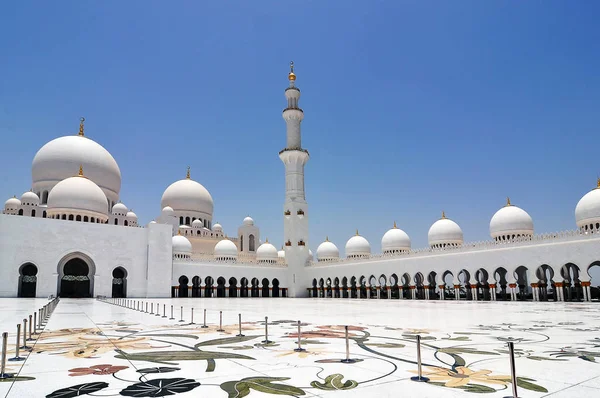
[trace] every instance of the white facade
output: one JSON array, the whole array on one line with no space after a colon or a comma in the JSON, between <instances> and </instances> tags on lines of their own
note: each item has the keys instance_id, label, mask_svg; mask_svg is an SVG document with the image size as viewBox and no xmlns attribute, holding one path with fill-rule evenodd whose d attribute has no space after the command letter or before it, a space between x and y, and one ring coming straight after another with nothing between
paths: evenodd
<instances>
[{"instance_id":1,"label":"white facade","mask_svg":"<svg viewBox=\"0 0 600 398\"><path fill-rule=\"evenodd\" d=\"M33 160L31 190L6 201L0 220L0 297L45 297L51 295L82 297L99 295L121 297L330 297L335 298L513 300L590 300L600 296L591 289L590 266L600 266L600 184L581 199L574 212L577 230L553 234L535 234L533 220L526 211L510 203L498 210L489 222L491 241L465 244L461 227L444 215L431 226L428 234L429 248L412 249L410 236L395 224L381 239L382 254L374 254L371 244L357 232L345 243L346 258L340 258L338 247L327 239L319 245L314 260L309 249L309 213L305 189L304 168L310 157L301 142L301 123L304 117L292 64L285 93L287 105L283 112L286 127L286 147L279 152L285 171L285 198L283 206L284 244L280 252L267 241L261 245L260 230L251 217L246 217L230 239L220 224L213 222L214 203L209 191L191 178L189 167L186 177L167 186L160 200L160 215L144 227L139 227L137 215L120 201L121 172L108 150L83 135L83 119L77 136L57 138L41 148Z\"/></svg>"}]
</instances>

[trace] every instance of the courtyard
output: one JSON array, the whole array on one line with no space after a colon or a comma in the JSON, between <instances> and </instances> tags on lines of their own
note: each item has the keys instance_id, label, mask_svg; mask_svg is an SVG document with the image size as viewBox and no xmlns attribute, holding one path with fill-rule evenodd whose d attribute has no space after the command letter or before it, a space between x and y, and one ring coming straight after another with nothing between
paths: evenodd
<instances>
[{"instance_id":1,"label":"courtyard","mask_svg":"<svg viewBox=\"0 0 600 398\"><path fill-rule=\"evenodd\" d=\"M436 301L250 298L224 298L218 299L182 298L120 301L131 308L93 299L62 299L42 331L26 342L31 348L22 362L8 361L6 371L16 377L1 380L0 392L9 397L37 397L114 396L157 397L161 396L202 397L320 396L369 397L460 397L482 394L492 397L510 396L512 390L507 342L515 343L519 397L567 397L600 395L600 310L597 303ZM9 332L7 358L15 357L16 325L49 301L41 299L0 299L0 330ZM425 384L411 381L417 370L416 337L421 337L423 374L431 380ZM341 363L346 356L345 326L349 326L349 351L354 363ZM300 343L306 351L298 352L298 320L301 325ZM265 317L268 317L268 342L265 341ZM203 329L204 309L208 328ZM243 336L239 336L239 313Z\"/></svg>"}]
</instances>

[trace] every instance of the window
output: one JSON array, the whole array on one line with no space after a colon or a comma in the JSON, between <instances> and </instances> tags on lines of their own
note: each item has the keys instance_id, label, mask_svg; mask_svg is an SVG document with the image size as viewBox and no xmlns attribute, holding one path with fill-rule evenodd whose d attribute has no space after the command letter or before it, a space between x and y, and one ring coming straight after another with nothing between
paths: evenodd
<instances>
[{"instance_id":1,"label":"window","mask_svg":"<svg viewBox=\"0 0 600 398\"><path fill-rule=\"evenodd\" d=\"M36 215L36 211L37 210L33 209L31 211L31 217L35 217Z\"/></svg>"}]
</instances>

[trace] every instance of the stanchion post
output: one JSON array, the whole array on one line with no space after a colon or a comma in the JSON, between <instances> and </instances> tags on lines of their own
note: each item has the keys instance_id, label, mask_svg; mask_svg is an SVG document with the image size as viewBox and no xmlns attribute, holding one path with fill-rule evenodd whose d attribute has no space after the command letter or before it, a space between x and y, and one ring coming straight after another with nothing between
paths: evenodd
<instances>
[{"instance_id":1,"label":"stanchion post","mask_svg":"<svg viewBox=\"0 0 600 398\"><path fill-rule=\"evenodd\" d=\"M242 327L241 314L242 313L238 314L239 331L239 333L238 335L235 336L240 337L244 337L244 334L242 334Z\"/></svg>"},{"instance_id":2,"label":"stanchion post","mask_svg":"<svg viewBox=\"0 0 600 398\"><path fill-rule=\"evenodd\" d=\"M8 332L3 332L2 335L2 354L0 368L0 379L12 378L12 375L8 374L5 373L7 356Z\"/></svg>"},{"instance_id":3,"label":"stanchion post","mask_svg":"<svg viewBox=\"0 0 600 398\"><path fill-rule=\"evenodd\" d=\"M171 317L168 319L173 320L175 319L173 315L173 305L171 305Z\"/></svg>"},{"instance_id":4,"label":"stanchion post","mask_svg":"<svg viewBox=\"0 0 600 398\"><path fill-rule=\"evenodd\" d=\"M20 331L21 325L17 324L16 342L15 349L15 357L9 359L9 361L22 361L26 359L22 357L20 357L20 335L21 329Z\"/></svg>"},{"instance_id":5,"label":"stanchion post","mask_svg":"<svg viewBox=\"0 0 600 398\"><path fill-rule=\"evenodd\" d=\"M297 352L302 352L307 351L301 347L301 321L299 321L297 322L298 332L298 336L297 341L298 347L293 351Z\"/></svg>"},{"instance_id":6,"label":"stanchion post","mask_svg":"<svg viewBox=\"0 0 600 398\"><path fill-rule=\"evenodd\" d=\"M32 338L32 315L29 315L28 325L29 329L29 338L26 340L31 341L36 340Z\"/></svg>"},{"instance_id":7,"label":"stanchion post","mask_svg":"<svg viewBox=\"0 0 600 398\"><path fill-rule=\"evenodd\" d=\"M181 306L180 309L180 318L179 322L184 322L183 313L183 306Z\"/></svg>"},{"instance_id":8,"label":"stanchion post","mask_svg":"<svg viewBox=\"0 0 600 398\"><path fill-rule=\"evenodd\" d=\"M418 372L418 376L411 377L412 382L413 381L420 382L428 382L429 378L422 376L422 369L421 348L421 336L417 334L416 338L417 350L417 360Z\"/></svg>"},{"instance_id":9,"label":"stanchion post","mask_svg":"<svg viewBox=\"0 0 600 398\"><path fill-rule=\"evenodd\" d=\"M268 339L268 317L265 317L265 340L262 341L262 343L267 344L269 344L273 342Z\"/></svg>"},{"instance_id":10,"label":"stanchion post","mask_svg":"<svg viewBox=\"0 0 600 398\"><path fill-rule=\"evenodd\" d=\"M346 354L346 358L340 361L343 363L354 363L357 361L355 360L350 358L350 348L349 337L348 326L345 326L345 336Z\"/></svg>"},{"instance_id":11,"label":"stanchion post","mask_svg":"<svg viewBox=\"0 0 600 398\"><path fill-rule=\"evenodd\" d=\"M191 323L189 324L195 324L194 321L194 309L192 306L191 311Z\"/></svg>"},{"instance_id":12,"label":"stanchion post","mask_svg":"<svg viewBox=\"0 0 600 398\"><path fill-rule=\"evenodd\" d=\"M148 313L148 304L149 303L145 302L145 313Z\"/></svg>"},{"instance_id":13,"label":"stanchion post","mask_svg":"<svg viewBox=\"0 0 600 398\"><path fill-rule=\"evenodd\" d=\"M35 310L33 313L33 319L34 331L34 335L37 335L37 313Z\"/></svg>"},{"instance_id":14,"label":"stanchion post","mask_svg":"<svg viewBox=\"0 0 600 398\"><path fill-rule=\"evenodd\" d=\"M154 307L152 302L151 305L151 310L150 314L153 315L154 313Z\"/></svg>"},{"instance_id":15,"label":"stanchion post","mask_svg":"<svg viewBox=\"0 0 600 398\"><path fill-rule=\"evenodd\" d=\"M517 385L517 380L515 363L514 350L514 342L508 342L509 354L510 358L511 376L512 391L512 395L504 398L518 398Z\"/></svg>"},{"instance_id":16,"label":"stanchion post","mask_svg":"<svg viewBox=\"0 0 600 398\"><path fill-rule=\"evenodd\" d=\"M162 318L167 318L166 313L166 304L163 304L163 314Z\"/></svg>"},{"instance_id":17,"label":"stanchion post","mask_svg":"<svg viewBox=\"0 0 600 398\"><path fill-rule=\"evenodd\" d=\"M156 309L155 317L156 316L160 317L160 312L159 303L155 303L157 304Z\"/></svg>"},{"instance_id":18,"label":"stanchion post","mask_svg":"<svg viewBox=\"0 0 600 398\"><path fill-rule=\"evenodd\" d=\"M216 330L219 332L224 332L224 329L222 327L222 311L219 311L219 318L220 316L219 325L219 329Z\"/></svg>"},{"instance_id":19,"label":"stanchion post","mask_svg":"<svg viewBox=\"0 0 600 398\"><path fill-rule=\"evenodd\" d=\"M201 328L208 328L207 324L206 323L207 311L208 310L204 309L203 314L203 326L202 324Z\"/></svg>"},{"instance_id":20,"label":"stanchion post","mask_svg":"<svg viewBox=\"0 0 600 398\"><path fill-rule=\"evenodd\" d=\"M27 342L26 344L27 338L27 324L28 322L26 318L24 318L23 321L23 345L21 348L21 349L26 350L31 350L31 347L27 346Z\"/></svg>"}]
</instances>

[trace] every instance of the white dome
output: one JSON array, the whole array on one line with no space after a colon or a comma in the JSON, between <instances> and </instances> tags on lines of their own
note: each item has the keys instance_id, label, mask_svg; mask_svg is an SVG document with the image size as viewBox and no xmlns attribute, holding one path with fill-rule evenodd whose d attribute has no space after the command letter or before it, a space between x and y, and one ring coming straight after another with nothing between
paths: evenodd
<instances>
[{"instance_id":1,"label":"white dome","mask_svg":"<svg viewBox=\"0 0 600 398\"><path fill-rule=\"evenodd\" d=\"M161 212L161 214L164 216L174 216L174 212L173 208L169 206L164 206Z\"/></svg>"},{"instance_id":2,"label":"white dome","mask_svg":"<svg viewBox=\"0 0 600 398\"><path fill-rule=\"evenodd\" d=\"M387 231L382 238L381 244L382 246L382 251L386 253L402 251L409 251L411 247L411 241L409 236L401 229L397 228L395 221L393 228Z\"/></svg>"},{"instance_id":3,"label":"white dome","mask_svg":"<svg viewBox=\"0 0 600 398\"><path fill-rule=\"evenodd\" d=\"M175 212L186 213L201 213L202 216L212 218L214 205L213 199L207 189L199 183L189 178L189 173L187 178L172 183L163 193L161 201L161 207L170 206Z\"/></svg>"},{"instance_id":4,"label":"white dome","mask_svg":"<svg viewBox=\"0 0 600 398\"><path fill-rule=\"evenodd\" d=\"M128 218L137 220L138 217L137 216L133 211L129 211L126 213L126 217Z\"/></svg>"},{"instance_id":5,"label":"white dome","mask_svg":"<svg viewBox=\"0 0 600 398\"><path fill-rule=\"evenodd\" d=\"M215 246L214 251L214 257L218 259L219 258L226 258L233 259L237 258L237 254L238 250L236 245L231 240L227 239L223 239L218 242Z\"/></svg>"},{"instance_id":6,"label":"white dome","mask_svg":"<svg viewBox=\"0 0 600 398\"><path fill-rule=\"evenodd\" d=\"M285 258L285 252L282 247L282 249L281 250L277 252L278 256L278 258L283 259Z\"/></svg>"},{"instance_id":7,"label":"white dome","mask_svg":"<svg viewBox=\"0 0 600 398\"><path fill-rule=\"evenodd\" d=\"M309 260L312 261L314 260L314 256L312 251L309 249Z\"/></svg>"},{"instance_id":8,"label":"white dome","mask_svg":"<svg viewBox=\"0 0 600 398\"><path fill-rule=\"evenodd\" d=\"M510 200L507 200L507 205L496 212L490 222L490 234L492 238L505 237L512 239L513 236L522 235L530 236L534 234L533 220L527 212L516 206L510 204Z\"/></svg>"},{"instance_id":9,"label":"white dome","mask_svg":"<svg viewBox=\"0 0 600 398\"><path fill-rule=\"evenodd\" d=\"M203 224L201 220L197 219L192 222L192 227L195 228L202 228L203 226Z\"/></svg>"},{"instance_id":10,"label":"white dome","mask_svg":"<svg viewBox=\"0 0 600 398\"><path fill-rule=\"evenodd\" d=\"M268 240L259 246L256 252L256 256L258 261L276 261L278 258L278 252L275 246L268 242Z\"/></svg>"},{"instance_id":11,"label":"white dome","mask_svg":"<svg viewBox=\"0 0 600 398\"><path fill-rule=\"evenodd\" d=\"M222 232L222 226L218 223L217 223L212 226L212 231L217 232Z\"/></svg>"},{"instance_id":12,"label":"white dome","mask_svg":"<svg viewBox=\"0 0 600 398\"><path fill-rule=\"evenodd\" d=\"M254 221L251 217L247 216L249 217L244 218L243 223L244 225L248 226L252 226L254 225Z\"/></svg>"},{"instance_id":13,"label":"white dome","mask_svg":"<svg viewBox=\"0 0 600 398\"><path fill-rule=\"evenodd\" d=\"M431 247L437 246L454 245L462 245L463 241L463 233L459 225L455 222L445 217L445 213L442 213L442 218L436 221L430 228L428 234L428 242Z\"/></svg>"},{"instance_id":14,"label":"white dome","mask_svg":"<svg viewBox=\"0 0 600 398\"><path fill-rule=\"evenodd\" d=\"M192 250L192 245L189 240L185 237L181 235L175 235L172 239L172 248L173 254L191 254Z\"/></svg>"},{"instance_id":15,"label":"white dome","mask_svg":"<svg viewBox=\"0 0 600 398\"><path fill-rule=\"evenodd\" d=\"M356 235L350 238L345 245L345 249L346 257L362 257L369 256L371 252L371 248L369 242L363 237L359 235L357 230Z\"/></svg>"},{"instance_id":16,"label":"white dome","mask_svg":"<svg viewBox=\"0 0 600 398\"><path fill-rule=\"evenodd\" d=\"M327 239L319 245L316 252L317 260L320 261L336 260L339 259L339 250L335 244L331 242Z\"/></svg>"},{"instance_id":17,"label":"white dome","mask_svg":"<svg viewBox=\"0 0 600 398\"><path fill-rule=\"evenodd\" d=\"M102 189L95 183L91 180L83 176L83 174L80 169L80 175L68 178L55 185L50 192L48 198L48 215L64 212L68 213L72 211L84 213L91 213L87 215L96 217L101 214L105 222L107 218L107 199Z\"/></svg>"},{"instance_id":18,"label":"white dome","mask_svg":"<svg viewBox=\"0 0 600 398\"><path fill-rule=\"evenodd\" d=\"M24 204L29 204L35 206L39 205L40 200L38 196L34 192L30 191L23 193L21 197L21 203Z\"/></svg>"},{"instance_id":19,"label":"white dome","mask_svg":"<svg viewBox=\"0 0 600 398\"><path fill-rule=\"evenodd\" d=\"M63 180L73 176L73 170L77 170L78 166L83 165L87 177L97 184L112 201L117 201L121 186L121 173L117 163L110 153L103 147L94 141L83 136L63 136L47 143L36 153L32 165L32 178L34 191L50 190L53 186Z\"/></svg>"},{"instance_id":20,"label":"white dome","mask_svg":"<svg viewBox=\"0 0 600 398\"><path fill-rule=\"evenodd\" d=\"M18 207L21 206L21 201L15 197L8 199L5 203L5 210L18 210Z\"/></svg>"},{"instance_id":21,"label":"white dome","mask_svg":"<svg viewBox=\"0 0 600 398\"><path fill-rule=\"evenodd\" d=\"M156 221L153 220L148 223L150 224L156 224Z\"/></svg>"},{"instance_id":22,"label":"white dome","mask_svg":"<svg viewBox=\"0 0 600 398\"><path fill-rule=\"evenodd\" d=\"M127 214L129 210L126 205L122 204L124 203L118 202L120 203L116 203L112 208L112 214L115 215L127 215Z\"/></svg>"},{"instance_id":23,"label":"white dome","mask_svg":"<svg viewBox=\"0 0 600 398\"><path fill-rule=\"evenodd\" d=\"M579 228L600 223L600 179L598 179L598 186L594 189L583 196L577 204L575 211L576 223Z\"/></svg>"}]
</instances>

